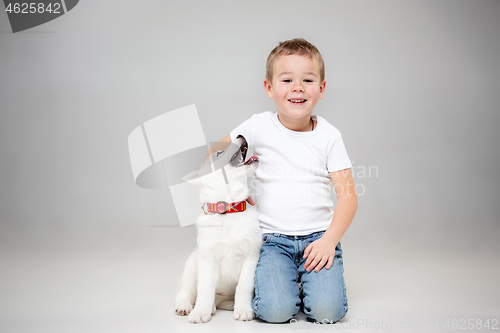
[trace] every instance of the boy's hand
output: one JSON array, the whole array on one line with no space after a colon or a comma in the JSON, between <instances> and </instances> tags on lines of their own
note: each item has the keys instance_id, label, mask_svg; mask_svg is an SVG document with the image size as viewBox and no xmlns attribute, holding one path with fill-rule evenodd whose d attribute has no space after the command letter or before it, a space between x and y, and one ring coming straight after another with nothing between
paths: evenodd
<instances>
[{"instance_id":1,"label":"boy's hand","mask_svg":"<svg viewBox=\"0 0 500 333\"><path fill-rule=\"evenodd\" d=\"M314 269L317 273L326 265L326 269L330 269L332 265L334 260L336 244L332 244L332 242L325 238L322 237L317 240L313 242L305 249L303 259L308 258L307 259L303 267L309 272Z\"/></svg>"}]
</instances>

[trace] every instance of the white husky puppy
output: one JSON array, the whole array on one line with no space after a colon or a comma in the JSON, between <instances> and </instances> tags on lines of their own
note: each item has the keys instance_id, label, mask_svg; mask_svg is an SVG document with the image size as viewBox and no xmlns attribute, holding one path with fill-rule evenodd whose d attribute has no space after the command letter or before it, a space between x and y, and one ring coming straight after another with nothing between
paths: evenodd
<instances>
[{"instance_id":1,"label":"white husky puppy","mask_svg":"<svg viewBox=\"0 0 500 333\"><path fill-rule=\"evenodd\" d=\"M247 321L254 318L252 303L254 288L254 277L262 243L262 237L255 208L247 204L245 200L249 195L247 179L258 168L258 158L254 156L245 161L247 148L246 140L240 135L227 149L213 153L200 170L185 177L188 182L200 187L200 197L202 204L201 214L197 221L197 248L188 259L182 277L181 288L176 298L175 311L178 315L189 315L188 321L192 323L208 322L217 309L234 310L234 319Z\"/></svg>"}]
</instances>

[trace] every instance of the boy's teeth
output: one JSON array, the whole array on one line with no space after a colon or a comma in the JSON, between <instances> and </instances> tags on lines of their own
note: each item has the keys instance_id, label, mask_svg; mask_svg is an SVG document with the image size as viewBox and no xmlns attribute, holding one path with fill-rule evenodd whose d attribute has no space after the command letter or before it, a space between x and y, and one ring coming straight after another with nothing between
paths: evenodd
<instances>
[{"instance_id":1,"label":"boy's teeth","mask_svg":"<svg viewBox=\"0 0 500 333\"><path fill-rule=\"evenodd\" d=\"M306 100L289 100L294 103L304 102Z\"/></svg>"}]
</instances>

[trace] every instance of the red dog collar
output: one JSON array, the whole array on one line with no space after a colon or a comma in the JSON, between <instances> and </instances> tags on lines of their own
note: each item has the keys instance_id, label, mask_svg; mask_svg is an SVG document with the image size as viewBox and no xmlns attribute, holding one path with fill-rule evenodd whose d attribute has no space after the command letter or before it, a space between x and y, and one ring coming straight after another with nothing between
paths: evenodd
<instances>
[{"instance_id":1,"label":"red dog collar","mask_svg":"<svg viewBox=\"0 0 500 333\"><path fill-rule=\"evenodd\" d=\"M246 201L237 202L233 203L228 203L224 201L220 201L216 203L204 203L201 208L205 214L215 213L220 214L233 213L242 212L246 210Z\"/></svg>"}]
</instances>

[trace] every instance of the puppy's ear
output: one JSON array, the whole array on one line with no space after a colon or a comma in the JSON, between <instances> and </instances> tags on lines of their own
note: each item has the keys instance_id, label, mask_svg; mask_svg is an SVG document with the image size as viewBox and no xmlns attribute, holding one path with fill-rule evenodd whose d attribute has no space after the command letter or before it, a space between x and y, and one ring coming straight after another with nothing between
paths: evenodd
<instances>
[{"instance_id":1,"label":"puppy's ear","mask_svg":"<svg viewBox=\"0 0 500 333\"><path fill-rule=\"evenodd\" d=\"M190 184L197 186L199 186L199 171L193 171L182 178L184 181Z\"/></svg>"}]
</instances>

